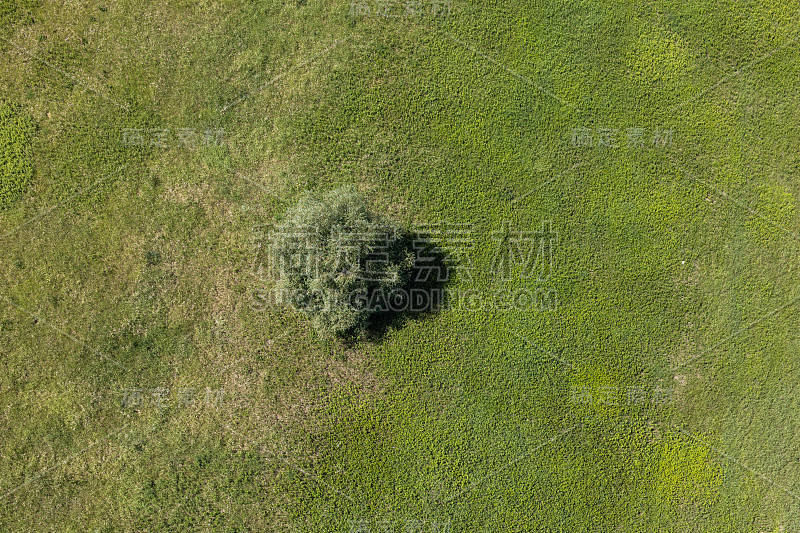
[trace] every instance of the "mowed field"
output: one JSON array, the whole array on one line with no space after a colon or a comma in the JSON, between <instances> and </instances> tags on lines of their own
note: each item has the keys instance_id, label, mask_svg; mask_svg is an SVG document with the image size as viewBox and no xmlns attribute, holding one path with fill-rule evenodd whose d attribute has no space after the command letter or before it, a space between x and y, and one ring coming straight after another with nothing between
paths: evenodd
<instances>
[{"instance_id":1,"label":"mowed field","mask_svg":"<svg viewBox=\"0 0 800 533\"><path fill-rule=\"evenodd\" d=\"M0 276L0 531L627 532L800 532L800 337L798 333L800 221L800 8L796 1L753 1L353 2L0 0ZM322 339L293 311L264 303L270 282L260 267L265 233L306 190L325 191L342 184L356 184L375 210L406 226L448 228L436 238L461 237L448 287L479 301L391 320L371 339L348 344ZM545 274L532 276L521 263L498 261L504 247L545 228L556 236ZM549 293L549 305L525 298L498 306L505 295Z\"/></svg>"}]
</instances>

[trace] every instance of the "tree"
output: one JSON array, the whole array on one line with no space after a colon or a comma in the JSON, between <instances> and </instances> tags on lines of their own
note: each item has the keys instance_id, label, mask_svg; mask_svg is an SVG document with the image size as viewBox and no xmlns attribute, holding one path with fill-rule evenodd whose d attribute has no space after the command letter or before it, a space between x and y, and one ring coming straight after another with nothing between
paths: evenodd
<instances>
[{"instance_id":1,"label":"tree","mask_svg":"<svg viewBox=\"0 0 800 533\"><path fill-rule=\"evenodd\" d=\"M277 278L278 302L289 305L309 318L314 328L323 337L338 336L342 337L364 332L375 309L369 305L377 292L382 292L385 300L392 291L402 288L408 281L414 262L414 254L409 251L403 232L386 220L370 212L364 199L353 186L346 186L324 193L304 193L297 206L287 213L284 221L275 228L271 235L269 251L274 274Z\"/></svg>"}]
</instances>

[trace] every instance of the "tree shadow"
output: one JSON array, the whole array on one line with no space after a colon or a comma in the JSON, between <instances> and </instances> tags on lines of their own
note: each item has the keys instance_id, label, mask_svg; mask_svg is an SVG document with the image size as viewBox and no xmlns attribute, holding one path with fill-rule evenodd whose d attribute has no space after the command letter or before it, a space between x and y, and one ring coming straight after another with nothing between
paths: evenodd
<instances>
[{"instance_id":1,"label":"tree shadow","mask_svg":"<svg viewBox=\"0 0 800 533\"><path fill-rule=\"evenodd\" d=\"M405 282L398 288L390 291L374 290L366 297L366 305L372 311L363 332L345 336L341 339L348 345L353 345L359 341L378 342L384 338L389 331L400 328L410 320L424 319L448 307L449 301L446 286L453 276L453 267L448 262L446 252L428 238L419 233L406 231L399 238L392 252L396 258L411 252L414 260Z\"/></svg>"}]
</instances>

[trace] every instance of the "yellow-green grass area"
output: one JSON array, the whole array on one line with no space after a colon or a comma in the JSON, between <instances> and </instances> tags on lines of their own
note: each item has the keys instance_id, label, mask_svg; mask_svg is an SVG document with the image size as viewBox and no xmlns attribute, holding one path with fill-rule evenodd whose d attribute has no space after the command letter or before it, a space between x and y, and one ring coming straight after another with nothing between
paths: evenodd
<instances>
[{"instance_id":1,"label":"yellow-green grass area","mask_svg":"<svg viewBox=\"0 0 800 533\"><path fill-rule=\"evenodd\" d=\"M23 193L2 211L0 486L2 530L125 531L346 531L417 526L429 531L800 531L797 298L798 199L798 6L791 2L452 2L449 16L351 15L349 2L105 2L101 5L72 1L4 5L0 65L6 101L36 125L24 152L32 170ZM440 223L470 227L469 275L460 272L447 286L490 302L500 294L554 290L557 306L462 306L389 322L376 338L352 344L321 340L289 310L253 305L265 282L256 271L260 228L276 222L304 190L324 190L354 182L378 211L408 225ZM517 264L503 277L495 271L502 240L545 224L558 234L547 279L541 281ZM194 144L183 143L177 132L195 132ZM135 130L145 136L141 145L128 142Z\"/></svg>"}]
</instances>

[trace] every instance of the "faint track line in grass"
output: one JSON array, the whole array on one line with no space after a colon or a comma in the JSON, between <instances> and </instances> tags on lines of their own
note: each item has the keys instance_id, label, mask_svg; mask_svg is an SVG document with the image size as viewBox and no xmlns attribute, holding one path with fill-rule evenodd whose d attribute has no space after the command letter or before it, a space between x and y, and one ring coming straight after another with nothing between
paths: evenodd
<instances>
[{"instance_id":1,"label":"faint track line in grass","mask_svg":"<svg viewBox=\"0 0 800 533\"><path fill-rule=\"evenodd\" d=\"M289 201L285 200L279 196L276 192L268 189L264 184L259 182L252 178L247 177L246 175L241 172L237 171L235 173L238 177L263 191L273 199L285 204L289 204Z\"/></svg>"},{"instance_id":2,"label":"faint track line in grass","mask_svg":"<svg viewBox=\"0 0 800 533\"><path fill-rule=\"evenodd\" d=\"M759 477L775 487L781 490L795 499L800 503L800 496L787 488L779 484L767 476L748 466L739 460L701 440L682 428L673 425L673 428L684 434L718 454L721 455L730 461L740 466L751 473Z\"/></svg>"},{"instance_id":3,"label":"faint track line in grass","mask_svg":"<svg viewBox=\"0 0 800 533\"><path fill-rule=\"evenodd\" d=\"M542 184L515 198L511 202L512 205L517 202L529 196L562 176L570 172L577 167L585 164L585 162L579 162L574 165L568 169L561 172L561 173Z\"/></svg>"},{"instance_id":4,"label":"faint track line in grass","mask_svg":"<svg viewBox=\"0 0 800 533\"><path fill-rule=\"evenodd\" d=\"M91 87L75 76L52 64L43 59L37 57L32 53L26 49L5 38L0 36L1 39L9 44L13 47L27 55L31 58L43 64L49 68L59 73L75 82L77 84L108 101L126 110L130 110L129 105L124 103L121 103L107 96L103 93Z\"/></svg>"},{"instance_id":5,"label":"faint track line in grass","mask_svg":"<svg viewBox=\"0 0 800 533\"><path fill-rule=\"evenodd\" d=\"M699 178L693 175L681 167L676 163L670 159L674 167L678 170L684 173L685 176L704 185L735 205L745 210L764 221L770 225L784 232L796 240L800 241L800 235L795 232L778 224L767 217L747 206L733 197L723 190L719 189Z\"/></svg>"},{"instance_id":6,"label":"faint track line in grass","mask_svg":"<svg viewBox=\"0 0 800 533\"><path fill-rule=\"evenodd\" d=\"M715 84L696 94L689 99L669 109L670 112L677 110L701 97L731 78L740 74L744 71L769 58L779 51L800 40L800 33L795 38L788 41L782 45L763 56L744 65L745 66L739 68L734 72L725 76Z\"/></svg>"},{"instance_id":7,"label":"faint track line in grass","mask_svg":"<svg viewBox=\"0 0 800 533\"><path fill-rule=\"evenodd\" d=\"M526 457L558 439L562 436L572 431L581 424L576 424L565 430L561 430L558 434L546 441L541 443L533 449L521 454L514 459L503 466L495 470L448 498L442 501L442 503L447 503L470 491L487 479L491 478L507 468L514 465Z\"/></svg>"},{"instance_id":8,"label":"faint track line in grass","mask_svg":"<svg viewBox=\"0 0 800 533\"><path fill-rule=\"evenodd\" d=\"M12 229L1 235L0 236L0 240L15 232L22 227L36 220L45 216L56 209L60 207L73 198L80 195L87 190L90 189L99 183L109 178L113 174L109 174L97 180L93 183L77 191L64 200L53 206L44 210ZM124 165L117 170L117 174L127 166L127 165Z\"/></svg>"},{"instance_id":9,"label":"faint track line in grass","mask_svg":"<svg viewBox=\"0 0 800 533\"><path fill-rule=\"evenodd\" d=\"M699 354L693 358L676 366L671 369L673 372L678 370L689 363L697 360L709 351L713 350L741 333L748 330L759 323L776 314L800 300L800 296L797 296L788 302L764 315L749 324L744 326L709 348L704 350Z\"/></svg>"},{"instance_id":10,"label":"faint track line in grass","mask_svg":"<svg viewBox=\"0 0 800 533\"><path fill-rule=\"evenodd\" d=\"M317 476L293 464L274 452L268 449L263 445L256 443L256 444L263 452L271 455L289 467L303 474L346 498L351 502L356 503L354 499L349 495L341 491L330 485ZM226 425L228 431L237 435L240 437L246 438L245 436Z\"/></svg>"},{"instance_id":11,"label":"faint track line in grass","mask_svg":"<svg viewBox=\"0 0 800 533\"><path fill-rule=\"evenodd\" d=\"M93 443L70 455L55 465L40 470L36 475L2 495L0 498L5 498L20 490L44 476L48 472L67 463L72 459L79 456L91 448L103 441L108 439L124 430L131 422L127 422L122 427Z\"/></svg>"},{"instance_id":12,"label":"faint track line in grass","mask_svg":"<svg viewBox=\"0 0 800 533\"><path fill-rule=\"evenodd\" d=\"M36 319L39 322L56 332L66 337L100 357L107 360L122 369L127 371L127 368L117 361L83 342L67 332L49 323L49 321L42 318L36 314L16 304L9 299L2 295L0 297L7 302L13 307Z\"/></svg>"},{"instance_id":13,"label":"faint track line in grass","mask_svg":"<svg viewBox=\"0 0 800 533\"><path fill-rule=\"evenodd\" d=\"M524 82L536 88L541 92L553 98L562 104L578 111L576 106L551 92L527 77L514 70L488 55L478 50L467 43L460 40L448 33L440 30L439 32L450 40L469 50L495 65L506 71L519 80Z\"/></svg>"},{"instance_id":14,"label":"faint track line in grass","mask_svg":"<svg viewBox=\"0 0 800 533\"><path fill-rule=\"evenodd\" d=\"M728 194L688 172L679 165L670 159L670 161L677 170L681 172L690 179L698 182L712 190L738 207L743 209L774 227L784 232L796 240L800 241L800 235L778 224L767 217L750 208ZM776 314L800 300L799 295L788 302L764 315L749 324L742 327L711 347L704 350L695 357L676 366L671 369L673 372L679 370L689 363L697 360L709 351L713 350L739 334L751 328L766 319Z\"/></svg>"},{"instance_id":15,"label":"faint track line in grass","mask_svg":"<svg viewBox=\"0 0 800 533\"><path fill-rule=\"evenodd\" d=\"M335 48L341 43L350 40L353 36L349 36L342 39L335 40L333 44L327 48L315 54L303 61L290 67L285 71L263 84L257 89L248 92L221 108L222 113L226 112L231 107L248 98L252 95L261 91L268 86L274 83L295 70L306 65L315 59L327 53Z\"/></svg>"},{"instance_id":16,"label":"faint track line in grass","mask_svg":"<svg viewBox=\"0 0 800 533\"><path fill-rule=\"evenodd\" d=\"M353 503L356 503L351 496L326 483L320 478L293 464L267 449L262 447L263 451L270 454L283 463L293 469L303 474L324 486L343 496Z\"/></svg>"},{"instance_id":17,"label":"faint track line in grass","mask_svg":"<svg viewBox=\"0 0 800 533\"><path fill-rule=\"evenodd\" d=\"M558 356L547 350L546 350L536 343L532 341L522 334L512 329L506 328L506 331L519 338L528 344L536 348L543 353L567 366L574 368L574 365Z\"/></svg>"}]
</instances>

